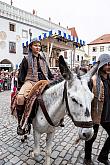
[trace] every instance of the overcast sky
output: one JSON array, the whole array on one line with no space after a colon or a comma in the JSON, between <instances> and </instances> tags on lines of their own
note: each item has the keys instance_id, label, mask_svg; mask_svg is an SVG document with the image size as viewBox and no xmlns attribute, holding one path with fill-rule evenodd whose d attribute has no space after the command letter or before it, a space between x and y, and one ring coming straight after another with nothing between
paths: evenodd
<instances>
[{"instance_id":1,"label":"overcast sky","mask_svg":"<svg viewBox=\"0 0 110 165\"><path fill-rule=\"evenodd\" d=\"M110 34L110 0L12 0L13 2L13 6L17 7L24 10L32 13L33 8L34 9L36 10L38 14L37 15L42 18L47 19L50 17L51 17L51 21L55 23L59 23L60 21L61 26L67 27L75 27L79 38L86 41L86 44L100 36L104 34ZM11 0L0 0L4 2L5 2L9 4Z\"/></svg>"}]
</instances>

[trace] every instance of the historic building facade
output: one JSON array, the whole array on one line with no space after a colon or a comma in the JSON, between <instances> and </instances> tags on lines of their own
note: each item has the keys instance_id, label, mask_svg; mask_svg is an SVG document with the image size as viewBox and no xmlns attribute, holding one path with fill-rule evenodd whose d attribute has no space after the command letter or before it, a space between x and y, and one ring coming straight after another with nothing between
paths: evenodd
<instances>
[{"instance_id":1,"label":"historic building facade","mask_svg":"<svg viewBox=\"0 0 110 165\"><path fill-rule=\"evenodd\" d=\"M105 34L101 36L93 41L91 41L88 45L88 55L90 56L90 60L91 64L96 61L97 61L97 60L100 55L105 53L106 54L110 54L110 34Z\"/></svg>"},{"instance_id":2,"label":"historic building facade","mask_svg":"<svg viewBox=\"0 0 110 165\"><path fill-rule=\"evenodd\" d=\"M61 27L61 26L51 22L51 20L46 20L35 15L35 13L32 14L5 3L0 1L0 70L3 69L9 69L7 70L17 69L19 65L25 54L25 51L23 51L22 43L33 38L42 33L42 34L49 31L54 29L63 31L66 33L71 34L71 28L70 30L63 27Z\"/></svg>"}]
</instances>

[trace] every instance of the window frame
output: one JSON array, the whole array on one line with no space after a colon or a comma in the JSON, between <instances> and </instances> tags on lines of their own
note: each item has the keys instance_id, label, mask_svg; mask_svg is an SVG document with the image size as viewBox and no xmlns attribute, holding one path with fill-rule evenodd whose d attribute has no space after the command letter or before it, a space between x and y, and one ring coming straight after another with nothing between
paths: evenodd
<instances>
[{"instance_id":1,"label":"window frame","mask_svg":"<svg viewBox=\"0 0 110 165\"><path fill-rule=\"evenodd\" d=\"M23 49L23 54L27 55L28 53L28 46L24 46Z\"/></svg>"},{"instance_id":2,"label":"window frame","mask_svg":"<svg viewBox=\"0 0 110 165\"><path fill-rule=\"evenodd\" d=\"M68 59L67 52L68 51L64 51L64 59Z\"/></svg>"},{"instance_id":3,"label":"window frame","mask_svg":"<svg viewBox=\"0 0 110 165\"><path fill-rule=\"evenodd\" d=\"M9 41L9 53L15 53L16 55L16 42Z\"/></svg>"},{"instance_id":4,"label":"window frame","mask_svg":"<svg viewBox=\"0 0 110 165\"><path fill-rule=\"evenodd\" d=\"M28 31L23 29L22 30L22 38L27 38L28 40Z\"/></svg>"},{"instance_id":5,"label":"window frame","mask_svg":"<svg viewBox=\"0 0 110 165\"><path fill-rule=\"evenodd\" d=\"M110 44L108 47L108 51L110 51Z\"/></svg>"},{"instance_id":6,"label":"window frame","mask_svg":"<svg viewBox=\"0 0 110 165\"><path fill-rule=\"evenodd\" d=\"M79 63L80 59L80 55L77 55L77 60Z\"/></svg>"},{"instance_id":7,"label":"window frame","mask_svg":"<svg viewBox=\"0 0 110 165\"><path fill-rule=\"evenodd\" d=\"M92 52L97 52L97 47L92 47Z\"/></svg>"},{"instance_id":8,"label":"window frame","mask_svg":"<svg viewBox=\"0 0 110 165\"><path fill-rule=\"evenodd\" d=\"M104 50L104 46L100 46L100 52L103 52Z\"/></svg>"},{"instance_id":9,"label":"window frame","mask_svg":"<svg viewBox=\"0 0 110 165\"><path fill-rule=\"evenodd\" d=\"M92 56L92 61L96 61L96 56Z\"/></svg>"},{"instance_id":10,"label":"window frame","mask_svg":"<svg viewBox=\"0 0 110 165\"><path fill-rule=\"evenodd\" d=\"M16 24L9 22L9 31L16 32ZM13 25L13 28L11 29L11 25ZM14 29L12 30L12 29Z\"/></svg>"}]
</instances>

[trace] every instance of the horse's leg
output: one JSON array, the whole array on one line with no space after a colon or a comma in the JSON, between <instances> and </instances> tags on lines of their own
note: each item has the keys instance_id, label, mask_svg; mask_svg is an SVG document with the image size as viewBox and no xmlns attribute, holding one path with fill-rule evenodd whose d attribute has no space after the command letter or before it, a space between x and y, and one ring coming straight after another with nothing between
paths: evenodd
<instances>
[{"instance_id":1,"label":"horse's leg","mask_svg":"<svg viewBox=\"0 0 110 165\"><path fill-rule=\"evenodd\" d=\"M51 132L53 133L48 133L46 139L46 158L45 163L46 165L50 165L51 164L50 159L52 147L52 142L55 132Z\"/></svg>"},{"instance_id":2,"label":"horse's leg","mask_svg":"<svg viewBox=\"0 0 110 165\"><path fill-rule=\"evenodd\" d=\"M32 157L36 157L40 155L40 142L41 134L37 131L34 129L33 129L34 143L35 146L33 152L32 153Z\"/></svg>"}]
</instances>

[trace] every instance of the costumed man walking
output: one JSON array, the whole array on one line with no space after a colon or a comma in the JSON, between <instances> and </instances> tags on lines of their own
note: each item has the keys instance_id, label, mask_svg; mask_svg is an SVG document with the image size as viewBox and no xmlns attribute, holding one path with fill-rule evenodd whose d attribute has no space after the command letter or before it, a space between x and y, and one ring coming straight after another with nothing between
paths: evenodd
<instances>
[{"instance_id":1,"label":"costumed man walking","mask_svg":"<svg viewBox=\"0 0 110 165\"><path fill-rule=\"evenodd\" d=\"M17 104L16 109L18 118L18 122L17 133L18 135L22 135L24 134L24 130L21 128L20 123L22 116L24 112L25 106L25 101L28 96L29 93L33 86L40 80L48 80L53 78L53 75L52 75L50 70L47 64L46 60L42 54L40 53L41 49L41 43L35 38L29 43L28 57L24 57L21 64L20 65L18 76L18 92L19 90L17 97Z\"/></svg>"},{"instance_id":2,"label":"costumed man walking","mask_svg":"<svg viewBox=\"0 0 110 165\"><path fill-rule=\"evenodd\" d=\"M92 114L92 118L94 123L93 129L94 127L94 133L93 137L89 140L85 142L85 152L84 165L94 165L94 164L91 158L92 154L92 145L95 140L96 139L99 127L99 124L102 124L101 125L107 133L108 135L107 139L106 139L104 144L98 157L98 161L106 165L110 165L110 161L108 159L108 155L110 151L110 55L108 54L103 54L99 56L98 60L100 63L97 72L97 74L92 77L93 83L93 85L92 90L94 94L94 98L92 102L91 110Z\"/></svg>"}]
</instances>

